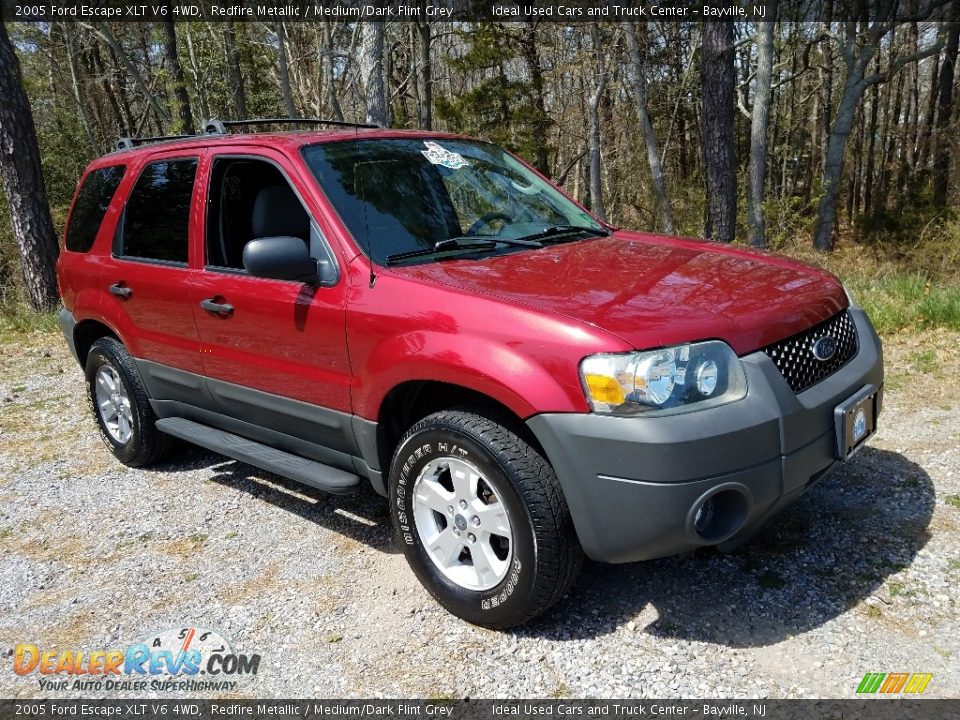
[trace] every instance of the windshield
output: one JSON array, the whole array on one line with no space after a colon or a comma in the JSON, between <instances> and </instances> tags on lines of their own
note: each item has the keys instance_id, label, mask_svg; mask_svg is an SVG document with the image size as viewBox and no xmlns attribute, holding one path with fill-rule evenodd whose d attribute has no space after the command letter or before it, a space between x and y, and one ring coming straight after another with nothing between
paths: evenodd
<instances>
[{"instance_id":1,"label":"windshield","mask_svg":"<svg viewBox=\"0 0 960 720\"><path fill-rule=\"evenodd\" d=\"M374 261L384 265L388 259L413 254L415 263L436 260L431 251L452 239L474 238L493 241L470 246L471 252L517 251L518 245L505 242L538 235L551 228L556 236L558 226L569 226L569 232L605 233L600 223L502 149L487 143L439 138L435 139L367 139L311 145L303 149L304 160L364 253L371 252Z\"/></svg>"}]
</instances>

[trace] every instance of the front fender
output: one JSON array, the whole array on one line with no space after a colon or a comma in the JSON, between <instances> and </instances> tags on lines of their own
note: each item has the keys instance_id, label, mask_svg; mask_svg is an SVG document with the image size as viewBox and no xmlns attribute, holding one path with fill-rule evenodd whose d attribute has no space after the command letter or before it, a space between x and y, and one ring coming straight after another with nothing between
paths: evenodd
<instances>
[{"instance_id":1,"label":"front fender","mask_svg":"<svg viewBox=\"0 0 960 720\"><path fill-rule=\"evenodd\" d=\"M434 331L418 330L394 336L381 343L372 351L363 367L353 376L354 413L375 421L381 404L389 391L401 383L411 381L437 381L464 387L492 398L505 406L523 420L550 407L556 412L584 412L588 409L574 368L561 372L549 373L541 361L517 349L486 339Z\"/></svg>"}]
</instances>

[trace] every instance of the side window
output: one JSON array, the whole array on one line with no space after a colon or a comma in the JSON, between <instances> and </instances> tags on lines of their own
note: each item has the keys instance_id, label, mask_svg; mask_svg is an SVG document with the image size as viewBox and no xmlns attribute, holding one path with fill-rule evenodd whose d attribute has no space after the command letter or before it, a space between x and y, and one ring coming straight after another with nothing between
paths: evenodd
<instances>
[{"instance_id":1,"label":"side window","mask_svg":"<svg viewBox=\"0 0 960 720\"><path fill-rule=\"evenodd\" d=\"M282 172L271 163L253 158L223 157L214 160L210 177L206 229L206 267L243 270L243 248L251 240L264 237L285 236L297 237L311 245L311 222L307 212Z\"/></svg>"},{"instance_id":2,"label":"side window","mask_svg":"<svg viewBox=\"0 0 960 720\"><path fill-rule=\"evenodd\" d=\"M198 162L196 158L161 160L150 163L143 169L127 201L124 213L120 254L126 257L184 263L188 261L188 242L190 211L193 188Z\"/></svg>"},{"instance_id":3,"label":"side window","mask_svg":"<svg viewBox=\"0 0 960 720\"><path fill-rule=\"evenodd\" d=\"M125 173L125 166L119 165L96 169L88 174L79 190L67 228L65 244L67 251L86 253L91 249L107 210Z\"/></svg>"}]
</instances>

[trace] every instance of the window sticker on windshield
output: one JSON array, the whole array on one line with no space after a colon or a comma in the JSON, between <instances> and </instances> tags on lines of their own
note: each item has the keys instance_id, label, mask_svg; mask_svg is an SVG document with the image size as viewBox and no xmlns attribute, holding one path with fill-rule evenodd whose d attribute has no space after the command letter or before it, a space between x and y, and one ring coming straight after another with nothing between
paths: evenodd
<instances>
[{"instance_id":1,"label":"window sticker on windshield","mask_svg":"<svg viewBox=\"0 0 960 720\"><path fill-rule=\"evenodd\" d=\"M453 169L459 169L468 165L468 163L464 157L458 153L450 151L444 148L437 143L432 141L424 141L427 150L421 151L430 163Z\"/></svg>"}]
</instances>

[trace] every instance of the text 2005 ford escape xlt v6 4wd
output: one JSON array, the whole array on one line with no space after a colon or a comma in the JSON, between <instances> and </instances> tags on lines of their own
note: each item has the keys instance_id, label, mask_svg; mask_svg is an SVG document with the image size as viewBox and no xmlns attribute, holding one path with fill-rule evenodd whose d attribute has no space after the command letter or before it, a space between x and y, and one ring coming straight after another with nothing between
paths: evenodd
<instances>
[{"instance_id":1,"label":"text 2005 ford escape xlt v6 4wd","mask_svg":"<svg viewBox=\"0 0 960 720\"><path fill-rule=\"evenodd\" d=\"M583 556L618 564L709 546L733 547L871 437L882 403L881 345L868 319L831 274L790 260L718 244L617 230L601 223L529 167L493 144L451 135L354 127L296 133L230 133L229 123L211 122L205 135L157 142L122 141L121 149L93 162L80 181L58 266L63 299L62 330L85 374L92 407L103 437L117 458L134 467L156 461L177 437L332 493L347 493L367 482L388 499L393 523L412 570L444 608L471 622L499 629L527 621L551 606L572 585Z\"/></svg>"}]
</instances>

